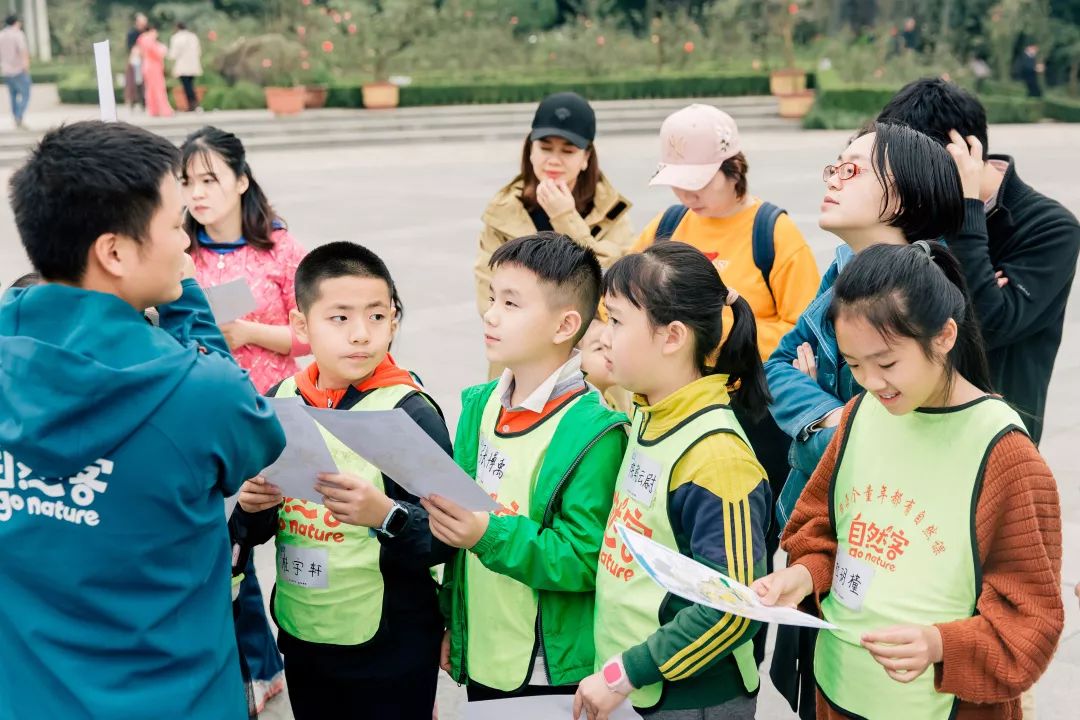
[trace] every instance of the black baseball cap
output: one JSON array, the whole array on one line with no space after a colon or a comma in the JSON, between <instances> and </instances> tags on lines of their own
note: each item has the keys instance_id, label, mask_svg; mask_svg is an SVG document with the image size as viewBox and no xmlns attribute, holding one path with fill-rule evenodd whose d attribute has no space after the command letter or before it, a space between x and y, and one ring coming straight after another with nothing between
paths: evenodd
<instances>
[{"instance_id":1,"label":"black baseball cap","mask_svg":"<svg viewBox=\"0 0 1080 720\"><path fill-rule=\"evenodd\" d=\"M550 95L541 101L533 120L530 141L553 136L560 137L583 149L587 149L594 139L596 132L596 124L595 113L584 97L572 92L561 92Z\"/></svg>"}]
</instances>

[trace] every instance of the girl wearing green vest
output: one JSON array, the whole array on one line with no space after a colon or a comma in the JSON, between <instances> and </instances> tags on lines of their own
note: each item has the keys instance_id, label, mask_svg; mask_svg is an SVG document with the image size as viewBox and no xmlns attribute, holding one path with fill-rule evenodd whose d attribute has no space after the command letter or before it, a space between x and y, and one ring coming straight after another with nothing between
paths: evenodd
<instances>
[{"instance_id":1,"label":"girl wearing green vest","mask_svg":"<svg viewBox=\"0 0 1080 720\"><path fill-rule=\"evenodd\" d=\"M838 431L796 505L781 542L793 564L753 584L765 604L797 605L812 595L822 616L838 628L818 633L815 657L818 718L933 719L1020 718L1020 694L1033 684L1049 664L1064 623L1060 586L1061 520L1055 481L1014 410L991 392L987 363L977 322L957 261L941 244L918 241L912 245L879 245L863 250L839 276L829 311L841 354L865 392L847 404Z\"/></svg>"},{"instance_id":2,"label":"girl wearing green vest","mask_svg":"<svg viewBox=\"0 0 1080 720\"><path fill-rule=\"evenodd\" d=\"M271 601L294 716L297 720L360 717L430 720L435 700L439 646L443 629L431 567L447 561L452 551L432 536L427 515L415 497L381 473L326 430L320 432L341 473L319 476L318 499L283 498L280 491L260 477L243 484L238 511L253 545L276 538L277 581ZM354 243L338 242L319 247L300 262L295 279L297 309L291 317L297 337L311 347L316 362L269 391L273 397L299 397L308 405L345 412L401 409L450 454L449 436L439 410L408 372L396 365L388 352L402 315L402 305L386 265L371 251Z\"/></svg>"},{"instance_id":3,"label":"girl wearing green vest","mask_svg":"<svg viewBox=\"0 0 1080 720\"><path fill-rule=\"evenodd\" d=\"M617 537L618 523L748 584L764 573L770 496L768 480L735 416L735 409L756 420L764 415L769 398L758 349L755 319L749 304L723 282L715 266L701 251L682 242L665 242L618 261L604 276L604 300L609 316L610 365L614 381L635 393L636 408L628 447L618 476L597 572L594 632L597 672L581 682L574 704L574 717L603 720L626 700L648 718L754 718L758 677L751 644L760 624L670 595L653 582ZM722 318L728 307L734 320L726 334Z\"/></svg>"}]
</instances>

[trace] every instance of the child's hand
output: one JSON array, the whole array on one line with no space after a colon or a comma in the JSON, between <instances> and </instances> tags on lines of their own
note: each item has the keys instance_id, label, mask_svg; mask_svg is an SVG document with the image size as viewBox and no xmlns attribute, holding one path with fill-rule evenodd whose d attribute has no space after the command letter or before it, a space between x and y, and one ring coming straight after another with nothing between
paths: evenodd
<instances>
[{"instance_id":1,"label":"child's hand","mask_svg":"<svg viewBox=\"0 0 1080 720\"><path fill-rule=\"evenodd\" d=\"M752 585L753 590L757 593L762 603L767 606L776 606L797 607L800 602L813 592L813 581L808 569L804 565L795 564L758 579Z\"/></svg>"},{"instance_id":2,"label":"child's hand","mask_svg":"<svg viewBox=\"0 0 1080 720\"><path fill-rule=\"evenodd\" d=\"M797 348L797 358L792 361L792 365L812 379L816 381L817 377L817 370L816 359L812 348L809 343L804 343Z\"/></svg>"},{"instance_id":3,"label":"child's hand","mask_svg":"<svg viewBox=\"0 0 1080 720\"><path fill-rule=\"evenodd\" d=\"M348 524L373 528L380 528L394 504L385 494L368 481L348 473L320 473L314 489L323 496L323 504L332 512L335 518Z\"/></svg>"},{"instance_id":4,"label":"child's hand","mask_svg":"<svg viewBox=\"0 0 1080 720\"><path fill-rule=\"evenodd\" d=\"M611 690L599 671L587 677L581 682L575 695L573 706L573 719L578 720L582 715L582 710L587 720L604 720L627 699L627 695Z\"/></svg>"},{"instance_id":5,"label":"child's hand","mask_svg":"<svg viewBox=\"0 0 1080 720\"><path fill-rule=\"evenodd\" d=\"M962 183L964 197L968 199L979 199L984 162L983 157L983 148L981 142L974 136L963 137L955 130L950 130L949 134L950 142L946 148L955 161Z\"/></svg>"},{"instance_id":6,"label":"child's hand","mask_svg":"<svg viewBox=\"0 0 1080 720\"><path fill-rule=\"evenodd\" d=\"M451 673L450 652L450 635L449 631L445 631L442 639L440 653L440 668L448 673Z\"/></svg>"},{"instance_id":7,"label":"child's hand","mask_svg":"<svg viewBox=\"0 0 1080 720\"><path fill-rule=\"evenodd\" d=\"M183 279L194 279L196 276L196 267L193 258L190 253L185 253L184 268L182 276Z\"/></svg>"},{"instance_id":8,"label":"child's hand","mask_svg":"<svg viewBox=\"0 0 1080 720\"><path fill-rule=\"evenodd\" d=\"M876 661L883 666L890 678L902 683L908 683L920 676L929 666L942 660L942 638L939 630L933 626L896 626L865 634L861 638L861 645L868 650Z\"/></svg>"},{"instance_id":9,"label":"child's hand","mask_svg":"<svg viewBox=\"0 0 1080 720\"><path fill-rule=\"evenodd\" d=\"M239 492L238 503L243 510L250 513L255 513L275 507L281 504L284 499L280 489L269 483L261 475L244 482Z\"/></svg>"},{"instance_id":10,"label":"child's hand","mask_svg":"<svg viewBox=\"0 0 1080 720\"><path fill-rule=\"evenodd\" d=\"M219 327L231 351L246 345L251 344L250 322L237 320L220 326Z\"/></svg>"},{"instance_id":11,"label":"child's hand","mask_svg":"<svg viewBox=\"0 0 1080 720\"><path fill-rule=\"evenodd\" d=\"M433 535L446 545L469 550L476 545L487 530L489 519L489 513L468 511L451 501L433 494L429 498L421 500L421 504L429 514L429 524Z\"/></svg>"}]
</instances>

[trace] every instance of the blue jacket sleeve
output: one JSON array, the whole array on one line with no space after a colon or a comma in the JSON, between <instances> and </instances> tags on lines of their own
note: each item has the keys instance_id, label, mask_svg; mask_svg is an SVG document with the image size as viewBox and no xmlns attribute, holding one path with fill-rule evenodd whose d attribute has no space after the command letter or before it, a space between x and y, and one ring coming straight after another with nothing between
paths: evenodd
<instances>
[{"instance_id":1,"label":"blue jacket sleeve","mask_svg":"<svg viewBox=\"0 0 1080 720\"><path fill-rule=\"evenodd\" d=\"M840 399L822 389L815 380L793 366L792 362L797 358L798 347L807 342L817 352L818 341L805 314L799 318L795 327L781 339L780 344L765 364L766 379L774 402L768 407L778 426L793 439L800 439L806 429L832 411L844 406Z\"/></svg>"},{"instance_id":2,"label":"blue jacket sleeve","mask_svg":"<svg viewBox=\"0 0 1080 720\"><path fill-rule=\"evenodd\" d=\"M185 279L182 283L182 296L174 302L158 307L159 327L172 336L183 345L196 344L231 360L232 356L225 340L217 325L208 301L203 291L194 279Z\"/></svg>"}]
</instances>

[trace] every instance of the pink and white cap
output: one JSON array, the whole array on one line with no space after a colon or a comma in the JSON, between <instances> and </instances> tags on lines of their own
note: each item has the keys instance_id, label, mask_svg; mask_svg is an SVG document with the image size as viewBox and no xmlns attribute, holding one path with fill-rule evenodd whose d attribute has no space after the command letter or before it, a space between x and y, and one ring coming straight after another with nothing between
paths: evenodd
<instances>
[{"instance_id":1,"label":"pink and white cap","mask_svg":"<svg viewBox=\"0 0 1080 720\"><path fill-rule=\"evenodd\" d=\"M706 186L716 174L724 161L738 154L742 150L737 125L731 116L715 107L702 104L693 104L668 116L661 127L660 140L660 161L657 172L650 181L650 185L670 186L693 191L699 190Z\"/></svg>"}]
</instances>

